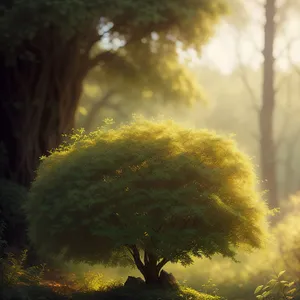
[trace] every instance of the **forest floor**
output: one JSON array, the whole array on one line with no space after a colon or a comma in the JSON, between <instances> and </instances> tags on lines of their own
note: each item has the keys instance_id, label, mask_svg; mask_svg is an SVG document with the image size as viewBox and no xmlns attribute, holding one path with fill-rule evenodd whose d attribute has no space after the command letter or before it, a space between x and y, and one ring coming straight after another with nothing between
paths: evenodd
<instances>
[{"instance_id":1,"label":"forest floor","mask_svg":"<svg viewBox=\"0 0 300 300\"><path fill-rule=\"evenodd\" d=\"M217 300L221 298L201 293L190 288L184 287L180 287L180 289L176 290L146 289L148 288L136 289L129 288L122 286L114 286L102 291L93 291L65 293L58 289L54 290L48 286L19 285L19 286L11 287L3 290L3 300L77 300Z\"/></svg>"}]
</instances>

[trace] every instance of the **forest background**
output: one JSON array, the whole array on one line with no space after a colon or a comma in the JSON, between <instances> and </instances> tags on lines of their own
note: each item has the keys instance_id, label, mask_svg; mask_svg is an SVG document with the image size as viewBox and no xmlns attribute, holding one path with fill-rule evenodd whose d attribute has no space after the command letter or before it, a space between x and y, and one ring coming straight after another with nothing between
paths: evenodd
<instances>
[{"instance_id":1,"label":"forest background","mask_svg":"<svg viewBox=\"0 0 300 300\"><path fill-rule=\"evenodd\" d=\"M117 124L129 120L133 114L141 114L150 117L165 116L192 128L208 128L224 134L233 134L241 149L250 155L255 163L258 174L262 174L262 159L265 154L269 159L270 149L263 146L263 134L262 120L267 115L272 126L269 146L273 147L274 158L270 163L276 178L275 182L269 181L277 194L273 207L281 206L286 215L276 230L276 236L281 238L264 250L249 256L241 254L241 263L237 264L222 258L211 260L200 260L189 268L174 266L169 269L180 275L178 279L196 288L206 283L210 278L210 288L214 289L215 283L225 296L252 298L254 289L263 280L267 280L270 273L278 273L282 268L287 269L292 276L299 275L299 260L294 255L299 247L292 242L300 230L299 217L299 206L296 194L300 189L300 125L299 120L300 106L299 102L300 94L300 1L278 1L274 19L277 24L277 30L271 38L274 48L273 70L274 74L273 84L267 83L263 69L265 65L270 63L269 53L263 51L266 46L264 38L272 33L265 22L267 9L272 1L244 0L239 2L232 1L232 15L221 22L217 28L215 35L203 49L200 57L193 50L179 53L183 64L195 75L196 81L192 87L184 84L180 87L189 98L173 100L172 96L157 94L150 90L138 90L134 84L122 81L118 90L114 81L113 86L105 84L99 85L102 73L92 72L86 81L77 116L77 127L83 127L88 131L96 129L105 118L112 118ZM118 278L125 275L128 270L112 270L95 267L109 277ZM266 100L264 91L266 83L271 91L274 102ZM185 104L187 99L193 101L195 96L198 101L190 106ZM282 226L291 234L282 236ZM261 180L262 188L265 183Z\"/></svg>"}]
</instances>

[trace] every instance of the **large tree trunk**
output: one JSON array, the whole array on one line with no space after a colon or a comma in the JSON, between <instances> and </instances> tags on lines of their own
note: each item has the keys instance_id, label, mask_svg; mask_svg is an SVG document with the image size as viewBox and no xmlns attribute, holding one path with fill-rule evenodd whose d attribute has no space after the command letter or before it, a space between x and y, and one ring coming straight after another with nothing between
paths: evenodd
<instances>
[{"instance_id":1,"label":"large tree trunk","mask_svg":"<svg viewBox=\"0 0 300 300\"><path fill-rule=\"evenodd\" d=\"M82 38L76 37L65 41L56 37L54 32L50 32L45 38L41 37L29 45L24 45L23 54L30 50L35 59L18 57L14 64L8 64L6 53L0 53L0 88L1 92L0 103L0 119L2 123L0 130L1 156L4 149L5 155L2 167L1 177L19 184L28 188L34 179L41 155L47 155L48 151L58 146L62 142L62 133L69 133L74 126L74 119L81 92L83 80L90 66L88 53L90 46L84 52L82 48L83 44ZM22 234L26 235L26 228L22 227ZM0 158L3 162L3 157Z\"/></svg>"},{"instance_id":2,"label":"large tree trunk","mask_svg":"<svg viewBox=\"0 0 300 300\"><path fill-rule=\"evenodd\" d=\"M264 29L264 48L263 52L264 58L263 85L262 106L260 114L260 126L261 140L260 144L262 177L264 189L268 190L268 200L270 208L274 208L279 206L279 203L277 191L277 186L276 153L273 134L273 118L275 103L274 76L274 56L273 52L275 36L275 28L276 0L266 0L265 9L265 13L266 21Z\"/></svg>"},{"instance_id":3,"label":"large tree trunk","mask_svg":"<svg viewBox=\"0 0 300 300\"><path fill-rule=\"evenodd\" d=\"M28 187L34 178L35 172L41 155L45 155L53 148L58 146L61 142L63 133L68 133L74 126L75 113L81 93L82 82L86 74L86 57L80 53L80 48L75 44L79 43L75 38L64 45L49 42L48 46L43 53L38 53L34 61L27 59L18 59L14 65L8 65L5 57L0 55L0 86L1 90L0 109L0 118L3 122L0 131L0 140L3 145L7 155L7 161L4 172L4 177L20 184Z\"/></svg>"}]
</instances>

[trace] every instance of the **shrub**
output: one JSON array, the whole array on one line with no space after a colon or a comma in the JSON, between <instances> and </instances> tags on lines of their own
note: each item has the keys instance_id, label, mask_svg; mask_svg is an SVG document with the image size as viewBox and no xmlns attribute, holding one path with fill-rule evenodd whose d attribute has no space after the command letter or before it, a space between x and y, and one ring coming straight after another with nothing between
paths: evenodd
<instances>
[{"instance_id":1,"label":"shrub","mask_svg":"<svg viewBox=\"0 0 300 300\"><path fill-rule=\"evenodd\" d=\"M281 271L278 275L273 275L271 280L265 285L262 285L258 286L254 292L255 295L258 300L273 299L280 300L284 300L293 299L293 295L295 294L296 290L295 286L295 282L291 281L284 280L283 277L285 271Z\"/></svg>"},{"instance_id":2,"label":"shrub","mask_svg":"<svg viewBox=\"0 0 300 300\"><path fill-rule=\"evenodd\" d=\"M24 229L26 225L25 221L26 221L24 213L22 209L22 204L26 201L28 193L26 188L13 182L9 180L3 179L0 178L0 220L5 223L5 228L2 233L2 237L6 240L8 245L22 248L26 246L26 233ZM1 160L1 154L0 157Z\"/></svg>"},{"instance_id":3,"label":"shrub","mask_svg":"<svg viewBox=\"0 0 300 300\"><path fill-rule=\"evenodd\" d=\"M55 255L63 251L65 259L81 262L98 263L109 265L135 265L143 275L147 283L158 283L160 270L169 262L190 265L193 261L193 257L210 257L217 253L234 259L238 247L243 245L252 248L261 247L264 234L265 217L266 207L256 190L256 178L250 159L239 151L233 140L219 136L206 130L191 130L183 128L171 121L152 122L137 118L133 122L116 129L101 128L97 131L86 135L81 132L72 135L68 144L62 145L48 156L43 158L25 206L29 223L29 236L42 255Z\"/></svg>"},{"instance_id":4,"label":"shrub","mask_svg":"<svg viewBox=\"0 0 300 300\"><path fill-rule=\"evenodd\" d=\"M27 250L24 250L18 258L13 253L8 253L5 258L4 257L2 262L3 272L3 280L5 286L14 286L18 284L32 284L37 285L41 282L44 272L45 266L44 264L30 267L26 268L25 265L27 257Z\"/></svg>"}]
</instances>

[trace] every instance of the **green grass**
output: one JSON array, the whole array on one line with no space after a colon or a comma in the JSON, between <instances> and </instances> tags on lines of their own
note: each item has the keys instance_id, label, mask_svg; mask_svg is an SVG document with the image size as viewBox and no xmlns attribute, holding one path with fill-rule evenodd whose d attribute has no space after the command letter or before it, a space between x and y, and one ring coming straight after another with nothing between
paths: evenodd
<instances>
[{"instance_id":1,"label":"green grass","mask_svg":"<svg viewBox=\"0 0 300 300\"><path fill-rule=\"evenodd\" d=\"M105 291L101 291L79 292L69 296L59 294L46 287L36 286L19 286L13 288L7 289L3 295L4 296L3 300L218 300L221 298L200 293L190 288L182 287L177 291L173 290L165 290L145 288L137 289L128 288L123 286L115 286Z\"/></svg>"},{"instance_id":2,"label":"green grass","mask_svg":"<svg viewBox=\"0 0 300 300\"><path fill-rule=\"evenodd\" d=\"M111 288L113 289L102 291L98 291L74 294L72 298L74 300L131 300L219 300L219 297L212 296L198 292L190 288L182 287L178 290L174 290L148 289L144 287L139 289L134 289L121 286Z\"/></svg>"}]
</instances>

